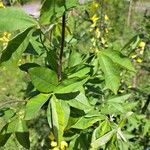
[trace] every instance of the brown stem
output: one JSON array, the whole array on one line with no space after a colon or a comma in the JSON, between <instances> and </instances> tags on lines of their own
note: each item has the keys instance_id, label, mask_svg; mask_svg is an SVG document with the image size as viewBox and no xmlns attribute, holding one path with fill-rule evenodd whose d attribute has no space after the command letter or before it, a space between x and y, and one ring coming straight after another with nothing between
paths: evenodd
<instances>
[{"instance_id":1,"label":"brown stem","mask_svg":"<svg viewBox=\"0 0 150 150\"><path fill-rule=\"evenodd\" d=\"M62 28L61 39L62 37L61 42L61 46L59 58L58 67L58 79L61 80L62 78L62 61L64 49L65 39L65 32L66 20L66 16L65 11L62 17Z\"/></svg>"}]
</instances>

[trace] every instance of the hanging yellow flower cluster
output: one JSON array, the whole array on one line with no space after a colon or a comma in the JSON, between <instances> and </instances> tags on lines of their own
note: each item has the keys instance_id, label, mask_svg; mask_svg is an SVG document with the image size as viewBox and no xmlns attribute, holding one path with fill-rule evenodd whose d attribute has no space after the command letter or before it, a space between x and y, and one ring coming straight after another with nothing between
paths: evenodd
<instances>
[{"instance_id":1,"label":"hanging yellow flower cluster","mask_svg":"<svg viewBox=\"0 0 150 150\"><path fill-rule=\"evenodd\" d=\"M143 59L142 61L142 58L146 44L145 42L141 41L138 46L136 52L136 54L134 54L130 57L135 60L136 60L137 63L142 63Z\"/></svg>"},{"instance_id":2,"label":"hanging yellow flower cluster","mask_svg":"<svg viewBox=\"0 0 150 150\"><path fill-rule=\"evenodd\" d=\"M101 34L99 28L98 29L97 25L99 18L97 15L98 14L94 14L90 19L92 23L91 27L90 25L90 30L89 31L94 33L94 36L91 40L92 44L92 48L91 46L90 49L92 51L95 50L93 51L98 51L96 45L97 39L99 39ZM94 4L96 5L95 8L96 9L100 6L98 4Z\"/></svg>"},{"instance_id":3,"label":"hanging yellow flower cluster","mask_svg":"<svg viewBox=\"0 0 150 150\"><path fill-rule=\"evenodd\" d=\"M50 131L49 138L51 141L50 146L51 144L52 150L66 150L67 146L68 148L68 143L65 141L61 141L61 143L59 147L58 144L55 140L54 136L52 132L51 133Z\"/></svg>"},{"instance_id":4,"label":"hanging yellow flower cluster","mask_svg":"<svg viewBox=\"0 0 150 150\"><path fill-rule=\"evenodd\" d=\"M91 39L92 47L91 45L90 50L91 52L95 52L99 51L98 48L99 46L104 48L108 47L107 41L106 39L109 31L107 25L108 27L109 22L109 18L108 15L104 14L102 19L103 20L100 20L100 16L101 12L100 9L100 5L97 0L96 0L91 4L90 15L90 20L92 23L90 26L90 27L89 31L93 33L93 37Z\"/></svg>"},{"instance_id":5,"label":"hanging yellow flower cluster","mask_svg":"<svg viewBox=\"0 0 150 150\"><path fill-rule=\"evenodd\" d=\"M104 16L105 26L104 30L107 35L109 31L108 28L108 22L109 24L108 20L109 22L109 17L105 14Z\"/></svg>"}]
</instances>

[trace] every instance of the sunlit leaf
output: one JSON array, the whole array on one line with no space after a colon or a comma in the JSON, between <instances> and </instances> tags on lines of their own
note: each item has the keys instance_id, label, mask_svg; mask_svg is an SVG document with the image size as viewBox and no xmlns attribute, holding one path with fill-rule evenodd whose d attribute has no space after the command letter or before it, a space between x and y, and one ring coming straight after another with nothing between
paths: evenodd
<instances>
[{"instance_id":1,"label":"sunlit leaf","mask_svg":"<svg viewBox=\"0 0 150 150\"><path fill-rule=\"evenodd\" d=\"M31 80L36 89L40 91L41 92L45 93L49 93L55 90L55 89L58 84L58 78L56 73L52 70L45 67L35 67L30 69L29 70L29 74L31 78Z\"/></svg>"},{"instance_id":2,"label":"sunlit leaf","mask_svg":"<svg viewBox=\"0 0 150 150\"><path fill-rule=\"evenodd\" d=\"M37 21L30 16L28 15L21 9L16 8L12 7L7 7L9 8L1 9L0 10L0 32L9 32L19 30L23 30L31 27L36 26L38 25Z\"/></svg>"},{"instance_id":3,"label":"sunlit leaf","mask_svg":"<svg viewBox=\"0 0 150 150\"><path fill-rule=\"evenodd\" d=\"M39 95L32 97L27 103L26 108L26 112L25 119L28 120L35 118L38 114L41 108L48 99L49 99L50 95L46 94L39 94Z\"/></svg>"}]
</instances>

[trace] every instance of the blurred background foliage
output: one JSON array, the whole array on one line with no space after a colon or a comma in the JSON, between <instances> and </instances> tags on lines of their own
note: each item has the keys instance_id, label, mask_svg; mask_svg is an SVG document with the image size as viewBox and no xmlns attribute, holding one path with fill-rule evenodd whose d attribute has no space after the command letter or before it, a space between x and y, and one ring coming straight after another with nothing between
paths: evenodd
<instances>
[{"instance_id":1,"label":"blurred background foliage","mask_svg":"<svg viewBox=\"0 0 150 150\"><path fill-rule=\"evenodd\" d=\"M99 7L98 12L94 10L95 5L91 8L85 5L80 11L71 11L76 15L82 15L84 18L73 19L75 18L69 18L69 26L73 28L75 25L76 34L73 36L78 37L79 33L83 34L83 39L77 45L79 50L84 49L93 46L93 42L90 41L93 33L87 35L91 21L87 22L87 16L92 17L95 13L100 15L100 19L99 24L101 31L99 32L103 32L103 38L101 38L102 48L109 46L113 49L120 49L129 42L130 47L124 47L125 50L122 52L129 55L134 63L137 73L128 80L128 85L124 84L124 81L122 81L122 85L120 91L121 93L128 92L134 93L135 102L139 102L134 111L138 114L134 117L128 122L128 131L136 135L136 138L132 138L133 146L131 149L136 149L141 150L143 149L148 150L148 145L150 145L150 132L145 131L150 129L150 121L147 120L150 119L150 52L150 0L98 0L100 6L95 7ZM4 68L0 70L0 106L5 102L12 100L21 100L27 97L29 87L29 77L23 74L19 69L11 68L8 71ZM48 137L49 130L47 122L42 111L37 119L29 122L30 131L31 139L31 150L47 150L50 144ZM9 7L9 5L15 5L19 7L23 7L26 5L30 5L31 2L35 3L38 1L26 0L3 0L4 4ZM24 150L17 142L14 137L11 137L6 145L2 150L16 150L17 147L20 150ZM135 43L138 42L140 36L140 40L146 43L143 54L140 55L139 49ZM27 62L33 60L32 54L27 54L22 61ZM71 40L68 35L66 40ZM3 46L1 42L0 44L1 50ZM132 53L129 54L129 50L132 49ZM134 125L130 126L130 122L131 124L135 121ZM65 50L67 56L67 46ZM145 114L147 119L143 119ZM83 50L82 53L87 53ZM19 106L19 103L14 104ZM142 129L145 132L141 132ZM40 61L43 62L42 58ZM94 22L94 17L92 21ZM126 79L126 76L123 78Z\"/></svg>"}]
</instances>

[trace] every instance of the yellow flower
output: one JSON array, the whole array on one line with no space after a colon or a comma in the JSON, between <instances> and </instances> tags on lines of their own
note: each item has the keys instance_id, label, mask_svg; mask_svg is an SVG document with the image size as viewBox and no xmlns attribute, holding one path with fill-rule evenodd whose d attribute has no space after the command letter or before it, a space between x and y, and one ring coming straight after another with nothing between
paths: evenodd
<instances>
[{"instance_id":1,"label":"yellow flower","mask_svg":"<svg viewBox=\"0 0 150 150\"><path fill-rule=\"evenodd\" d=\"M106 21L110 20L109 19L109 18L106 14L104 17L105 22Z\"/></svg>"},{"instance_id":2,"label":"yellow flower","mask_svg":"<svg viewBox=\"0 0 150 150\"><path fill-rule=\"evenodd\" d=\"M108 33L109 32L107 28L105 28L105 32Z\"/></svg>"},{"instance_id":3,"label":"yellow flower","mask_svg":"<svg viewBox=\"0 0 150 150\"><path fill-rule=\"evenodd\" d=\"M51 150L60 150L59 147L55 147Z\"/></svg>"},{"instance_id":4,"label":"yellow flower","mask_svg":"<svg viewBox=\"0 0 150 150\"><path fill-rule=\"evenodd\" d=\"M9 41L9 39L4 36L5 37L0 38L0 41L4 43L8 43Z\"/></svg>"},{"instance_id":5,"label":"yellow flower","mask_svg":"<svg viewBox=\"0 0 150 150\"><path fill-rule=\"evenodd\" d=\"M102 37L101 39L101 43L104 44L106 43L104 38Z\"/></svg>"},{"instance_id":6,"label":"yellow flower","mask_svg":"<svg viewBox=\"0 0 150 150\"><path fill-rule=\"evenodd\" d=\"M142 59L138 58L136 61L139 63L143 62L142 61Z\"/></svg>"},{"instance_id":7,"label":"yellow flower","mask_svg":"<svg viewBox=\"0 0 150 150\"><path fill-rule=\"evenodd\" d=\"M56 147L57 146L57 142L53 141L51 141L51 145L52 147Z\"/></svg>"},{"instance_id":8,"label":"yellow flower","mask_svg":"<svg viewBox=\"0 0 150 150\"><path fill-rule=\"evenodd\" d=\"M5 8L5 7L1 1L0 2L0 8Z\"/></svg>"},{"instance_id":9,"label":"yellow flower","mask_svg":"<svg viewBox=\"0 0 150 150\"><path fill-rule=\"evenodd\" d=\"M95 2L93 2L91 6L91 10L94 14L100 5L98 4L100 3Z\"/></svg>"},{"instance_id":10,"label":"yellow flower","mask_svg":"<svg viewBox=\"0 0 150 150\"><path fill-rule=\"evenodd\" d=\"M139 45L140 48L144 48L146 44L145 42L140 42Z\"/></svg>"},{"instance_id":11,"label":"yellow flower","mask_svg":"<svg viewBox=\"0 0 150 150\"><path fill-rule=\"evenodd\" d=\"M142 51L141 49L139 53L142 55L143 55L144 51L144 49L142 49Z\"/></svg>"},{"instance_id":12,"label":"yellow flower","mask_svg":"<svg viewBox=\"0 0 150 150\"><path fill-rule=\"evenodd\" d=\"M138 56L135 54L130 57L133 59L137 57Z\"/></svg>"},{"instance_id":13,"label":"yellow flower","mask_svg":"<svg viewBox=\"0 0 150 150\"><path fill-rule=\"evenodd\" d=\"M66 141L62 141L60 147L61 150L64 150L67 146L68 148L68 143Z\"/></svg>"},{"instance_id":14,"label":"yellow flower","mask_svg":"<svg viewBox=\"0 0 150 150\"><path fill-rule=\"evenodd\" d=\"M89 32L93 32L93 29L91 28L90 27Z\"/></svg>"},{"instance_id":15,"label":"yellow flower","mask_svg":"<svg viewBox=\"0 0 150 150\"><path fill-rule=\"evenodd\" d=\"M5 45L6 43L6 46L9 41L9 39L11 35L11 33L5 32L4 32L2 37L0 38L0 42L1 42Z\"/></svg>"},{"instance_id":16,"label":"yellow flower","mask_svg":"<svg viewBox=\"0 0 150 150\"><path fill-rule=\"evenodd\" d=\"M99 3L95 2L93 2L93 7L94 5L96 9L97 8L99 7Z\"/></svg>"},{"instance_id":17,"label":"yellow flower","mask_svg":"<svg viewBox=\"0 0 150 150\"><path fill-rule=\"evenodd\" d=\"M3 35L8 38L10 38L11 34L12 33L6 32L4 32Z\"/></svg>"},{"instance_id":18,"label":"yellow flower","mask_svg":"<svg viewBox=\"0 0 150 150\"><path fill-rule=\"evenodd\" d=\"M96 39L94 38L92 38L91 41L94 47L95 45L96 47Z\"/></svg>"},{"instance_id":19,"label":"yellow flower","mask_svg":"<svg viewBox=\"0 0 150 150\"><path fill-rule=\"evenodd\" d=\"M97 15L95 15L90 18L93 23L96 23L99 18L98 19Z\"/></svg>"},{"instance_id":20,"label":"yellow flower","mask_svg":"<svg viewBox=\"0 0 150 150\"><path fill-rule=\"evenodd\" d=\"M95 28L96 27L96 23L93 23L91 26L91 28Z\"/></svg>"},{"instance_id":21,"label":"yellow flower","mask_svg":"<svg viewBox=\"0 0 150 150\"><path fill-rule=\"evenodd\" d=\"M96 32L95 30L96 34L96 37L99 38L100 36L100 32L99 28L96 28Z\"/></svg>"}]
</instances>

